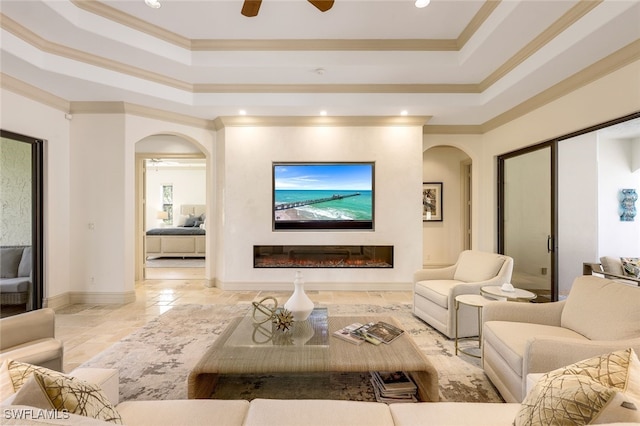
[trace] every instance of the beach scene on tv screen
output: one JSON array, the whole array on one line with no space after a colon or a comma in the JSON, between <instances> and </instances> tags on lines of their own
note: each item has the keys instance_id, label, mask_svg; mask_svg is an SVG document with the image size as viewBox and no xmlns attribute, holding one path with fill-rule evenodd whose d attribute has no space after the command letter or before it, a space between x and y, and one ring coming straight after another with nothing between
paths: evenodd
<instances>
[{"instance_id":1,"label":"beach scene on tv screen","mask_svg":"<svg viewBox=\"0 0 640 426\"><path fill-rule=\"evenodd\" d=\"M296 221L371 221L373 217L373 164L275 164L274 169L274 217L277 222Z\"/></svg>"}]
</instances>

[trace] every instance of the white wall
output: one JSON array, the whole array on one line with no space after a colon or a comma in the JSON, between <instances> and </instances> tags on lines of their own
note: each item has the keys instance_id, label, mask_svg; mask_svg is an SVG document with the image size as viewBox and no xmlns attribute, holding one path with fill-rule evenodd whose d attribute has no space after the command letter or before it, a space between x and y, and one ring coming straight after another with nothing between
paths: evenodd
<instances>
[{"instance_id":1,"label":"white wall","mask_svg":"<svg viewBox=\"0 0 640 426\"><path fill-rule=\"evenodd\" d=\"M224 161L219 181L224 187L220 200L221 207L218 228L221 245L218 255L217 280L222 288L290 288L294 271L289 269L253 269L253 245L394 245L394 269L313 269L303 270L308 288L371 289L390 284L401 285L409 289L412 274L421 267L422 248L421 230L422 130L420 126L410 127L318 127L284 128L270 127L258 128L236 127L225 129L219 160ZM375 186L375 231L272 232L271 208L272 204L272 161L374 161L376 177Z\"/></svg>"},{"instance_id":2,"label":"white wall","mask_svg":"<svg viewBox=\"0 0 640 426\"><path fill-rule=\"evenodd\" d=\"M70 123L61 111L12 92L2 89L0 93L0 127L5 130L45 140L44 213L44 235L46 247L44 251L44 296L49 298L68 293L71 287L70 278L70 249L69 230L72 225L70 215Z\"/></svg>"},{"instance_id":3,"label":"white wall","mask_svg":"<svg viewBox=\"0 0 640 426\"><path fill-rule=\"evenodd\" d=\"M618 211L620 190L624 188L632 188L640 191L640 171L632 172L631 167L631 159L632 141L628 139L599 139L598 144L599 159L598 170L599 213L598 217L599 239L597 257L608 256L640 257L640 217L636 216L633 222L621 222Z\"/></svg>"},{"instance_id":4,"label":"white wall","mask_svg":"<svg viewBox=\"0 0 640 426\"><path fill-rule=\"evenodd\" d=\"M582 274L582 262L597 262L598 232L598 209L599 201L597 135L594 131L577 137L561 141L558 145L558 211L559 233L557 237L558 259L558 285L560 295L566 295L575 277Z\"/></svg>"},{"instance_id":5,"label":"white wall","mask_svg":"<svg viewBox=\"0 0 640 426\"><path fill-rule=\"evenodd\" d=\"M438 146L426 150L423 155L423 182L443 182L443 222L422 222L422 248L423 256L422 261L424 265L443 265L455 263L459 254L463 249L462 219L461 172L461 163L470 158L465 153L457 148L446 146Z\"/></svg>"},{"instance_id":6,"label":"white wall","mask_svg":"<svg viewBox=\"0 0 640 426\"><path fill-rule=\"evenodd\" d=\"M264 140L273 151L263 161L310 158L336 160L334 152L345 152L344 159L372 159L377 161L378 188L385 206L376 212L379 227L372 233L314 233L314 244L326 241L395 244L398 270L346 273L343 278L355 283L359 278L373 282L408 281L415 268L422 263L422 220L420 216L420 191L422 180L422 152L434 145L448 145L460 148L473 159L473 248L493 251L496 247L496 156L526 146L640 110L640 60L631 64L483 135L425 135L423 140L419 129L395 128L233 128L220 131L218 136L206 129L124 114L106 117L95 114L83 119L77 113L71 122L65 119L63 111L2 89L0 125L3 129L47 140L45 188L45 225L46 231L45 270L45 293L50 299L71 291L127 294L133 290L135 233L135 144L153 134L174 134L183 136L202 148L207 158L207 204L210 212L220 212L218 220L220 235L207 236L208 252L207 276L231 283L290 282L291 274L247 268L241 273L231 270L236 264L231 255L245 266L253 244L305 242L300 233L271 233L270 213L258 209L250 214L237 207L263 206L264 197L270 197L270 167L248 168L266 148L260 145ZM234 198L240 185L257 185L248 198ZM307 281L334 281L325 270L315 277L313 271ZM241 220L255 225L252 236L240 226ZM82 191L99 190L102 196L85 198ZM222 261L214 266L216 248L223 250ZM97 227L89 237L88 223L95 223ZM86 282L89 276L97 277L98 283ZM242 246L232 242L235 237L242 241ZM121 254L102 254L114 249ZM110 182L115 188L107 188L105 182ZM217 207L215 199L226 204ZM98 242L97 235L107 240ZM419 140L415 147L413 137Z\"/></svg>"}]
</instances>

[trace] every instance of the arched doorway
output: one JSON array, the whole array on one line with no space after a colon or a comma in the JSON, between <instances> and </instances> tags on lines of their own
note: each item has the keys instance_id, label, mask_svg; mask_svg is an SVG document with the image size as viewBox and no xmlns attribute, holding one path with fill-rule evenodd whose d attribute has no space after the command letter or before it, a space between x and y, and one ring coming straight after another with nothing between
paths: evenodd
<instances>
[{"instance_id":1,"label":"arched doorway","mask_svg":"<svg viewBox=\"0 0 640 426\"><path fill-rule=\"evenodd\" d=\"M442 203L440 214L435 221L423 217L423 265L428 266L440 266L454 263L461 251L471 248L472 174L472 160L465 152L456 147L450 146L435 146L423 151L423 187L428 188L434 187L441 189L441 197L437 201Z\"/></svg>"},{"instance_id":2,"label":"arched doorway","mask_svg":"<svg viewBox=\"0 0 640 426\"><path fill-rule=\"evenodd\" d=\"M143 139L136 144L136 204L137 208L136 235L136 280L149 279L204 279L206 259L206 214L207 196L206 189L207 163L205 156L196 145L183 137L172 135L155 135Z\"/></svg>"}]
</instances>

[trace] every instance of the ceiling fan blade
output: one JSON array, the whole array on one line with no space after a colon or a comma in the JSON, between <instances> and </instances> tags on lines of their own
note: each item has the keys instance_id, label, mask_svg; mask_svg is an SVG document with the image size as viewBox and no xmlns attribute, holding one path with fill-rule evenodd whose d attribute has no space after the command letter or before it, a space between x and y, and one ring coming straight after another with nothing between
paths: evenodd
<instances>
[{"instance_id":1,"label":"ceiling fan blade","mask_svg":"<svg viewBox=\"0 0 640 426\"><path fill-rule=\"evenodd\" d=\"M313 4L316 8L323 12L325 12L332 8L333 4L334 4L334 0L307 0L310 2L309 3Z\"/></svg>"},{"instance_id":2,"label":"ceiling fan blade","mask_svg":"<svg viewBox=\"0 0 640 426\"><path fill-rule=\"evenodd\" d=\"M262 0L245 0L242 7L241 14L248 17L253 17L257 16L259 11Z\"/></svg>"}]
</instances>

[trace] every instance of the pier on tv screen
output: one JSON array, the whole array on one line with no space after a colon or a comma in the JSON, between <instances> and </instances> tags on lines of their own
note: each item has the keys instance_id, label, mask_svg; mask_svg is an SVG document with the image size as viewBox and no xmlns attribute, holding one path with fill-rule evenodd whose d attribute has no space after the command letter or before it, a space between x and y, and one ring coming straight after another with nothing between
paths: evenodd
<instances>
[{"instance_id":1,"label":"pier on tv screen","mask_svg":"<svg viewBox=\"0 0 640 426\"><path fill-rule=\"evenodd\" d=\"M337 163L273 163L273 230L331 229L336 230L372 230L374 226L374 192L375 168L373 162L348 163L341 162Z\"/></svg>"}]
</instances>

